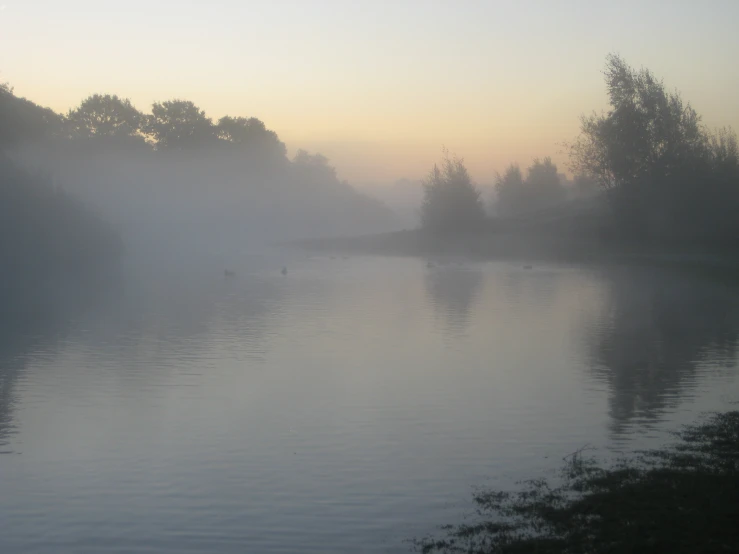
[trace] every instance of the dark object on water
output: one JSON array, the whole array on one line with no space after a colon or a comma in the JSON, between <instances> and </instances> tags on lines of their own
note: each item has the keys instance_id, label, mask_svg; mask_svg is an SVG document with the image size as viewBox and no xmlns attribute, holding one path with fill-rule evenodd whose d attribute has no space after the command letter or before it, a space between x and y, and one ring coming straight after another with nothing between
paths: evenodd
<instances>
[{"instance_id":1,"label":"dark object on water","mask_svg":"<svg viewBox=\"0 0 739 554\"><path fill-rule=\"evenodd\" d=\"M285 267L283 267L281 271L282 275L287 275L287 268Z\"/></svg>"},{"instance_id":2,"label":"dark object on water","mask_svg":"<svg viewBox=\"0 0 739 554\"><path fill-rule=\"evenodd\" d=\"M224 276L227 277L231 277L235 276L235 271L227 269L225 269L224 272Z\"/></svg>"},{"instance_id":3,"label":"dark object on water","mask_svg":"<svg viewBox=\"0 0 739 554\"><path fill-rule=\"evenodd\" d=\"M427 264L427 268L431 268L435 267L435 265L432 261L428 261Z\"/></svg>"},{"instance_id":4,"label":"dark object on water","mask_svg":"<svg viewBox=\"0 0 739 554\"><path fill-rule=\"evenodd\" d=\"M524 265L523 268L529 270L527 269L532 269L532 265Z\"/></svg>"}]
</instances>

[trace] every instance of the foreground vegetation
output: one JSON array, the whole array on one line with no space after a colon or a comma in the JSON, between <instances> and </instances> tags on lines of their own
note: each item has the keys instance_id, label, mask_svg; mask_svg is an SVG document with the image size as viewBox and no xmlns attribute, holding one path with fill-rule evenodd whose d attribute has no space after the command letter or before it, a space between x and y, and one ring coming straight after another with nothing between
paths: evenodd
<instances>
[{"instance_id":1,"label":"foreground vegetation","mask_svg":"<svg viewBox=\"0 0 739 554\"><path fill-rule=\"evenodd\" d=\"M667 448L644 452L609 467L603 467L580 451L568 456L557 485L544 478L522 483L522 488L516 492L482 491L475 495L477 522L444 527L442 536L414 540L417 551L425 552L482 554L503 553L531 553L550 554L661 552L668 553L733 552L739 550L739 502L739 411L713 415L676 433L680 441Z\"/></svg>"}]
</instances>

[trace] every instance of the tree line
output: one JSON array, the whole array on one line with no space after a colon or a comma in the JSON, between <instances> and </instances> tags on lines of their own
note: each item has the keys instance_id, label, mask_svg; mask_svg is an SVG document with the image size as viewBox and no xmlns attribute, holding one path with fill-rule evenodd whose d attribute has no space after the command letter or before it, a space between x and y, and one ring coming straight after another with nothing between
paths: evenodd
<instances>
[{"instance_id":1,"label":"tree line","mask_svg":"<svg viewBox=\"0 0 739 554\"><path fill-rule=\"evenodd\" d=\"M739 152L736 135L729 129L709 130L702 124L700 116L677 92L671 92L649 69L633 69L619 55L608 55L604 72L610 107L605 113L586 115L581 118L580 135L568 145L570 168L575 176L573 191L581 196L598 193L608 207L608 215L602 226L613 240L644 241L655 243L734 244L739 231L739 219L735 215L739 202ZM481 229L492 221L485 213L485 207L461 160L445 158L441 167L434 167L424 182L425 200L421 209L421 227L436 232L464 232ZM511 165L497 178L494 222L510 216L540 213L566 202L568 194L551 159L534 160L525 176L518 165Z\"/></svg>"},{"instance_id":2,"label":"tree line","mask_svg":"<svg viewBox=\"0 0 739 554\"><path fill-rule=\"evenodd\" d=\"M26 99L15 97L9 85L3 85L0 112L3 124L0 130L0 148L39 138L66 139L90 142L94 141L119 148L141 148L186 150L209 148L234 144L260 150L259 155L272 155L278 158L286 155L286 148L274 131L268 130L263 122L256 118L224 116L215 123L191 101L178 99L153 103L150 115L146 114L134 107L130 100L109 94L93 94L65 114L58 114L47 108L43 108Z\"/></svg>"},{"instance_id":3,"label":"tree line","mask_svg":"<svg viewBox=\"0 0 739 554\"><path fill-rule=\"evenodd\" d=\"M218 242L236 244L239 236L288 238L336 234L340 232L390 230L397 224L391 210L381 202L360 193L340 178L325 156L300 150L289 160L284 142L257 117L224 116L215 121L190 100L176 99L153 103L148 114L136 108L130 100L114 94L93 94L65 113L58 113L15 95L10 87L4 85L0 99L0 148L23 169L33 168L37 179L55 180L59 187L95 205L101 215L116 225L126 244L158 243L162 249L165 235L181 249L218 249Z\"/></svg>"},{"instance_id":4,"label":"tree line","mask_svg":"<svg viewBox=\"0 0 739 554\"><path fill-rule=\"evenodd\" d=\"M0 258L3 269L0 279L0 300L6 312L18 303L27 310L29 297L38 298L41 288L62 275L89 270L91 266L119 255L124 250L120 238L113 229L80 201L60 188L48 177L32 173L19 166L9 153L22 142L35 139L59 122L54 113L14 96L8 85L0 85Z\"/></svg>"}]
</instances>

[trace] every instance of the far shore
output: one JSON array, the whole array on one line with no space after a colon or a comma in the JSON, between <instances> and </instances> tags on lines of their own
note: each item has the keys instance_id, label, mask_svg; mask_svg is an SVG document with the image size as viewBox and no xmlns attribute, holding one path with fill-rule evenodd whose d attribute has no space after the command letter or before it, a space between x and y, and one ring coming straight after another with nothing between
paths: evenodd
<instances>
[{"instance_id":1,"label":"far shore","mask_svg":"<svg viewBox=\"0 0 739 554\"><path fill-rule=\"evenodd\" d=\"M597 236L564 236L539 234L482 232L471 234L436 235L425 232L420 228L379 234L358 236L302 239L290 243L305 250L345 255L352 254L423 257L431 259L441 257L461 257L480 260L503 259L529 261L594 262L603 263L641 263L704 267L739 270L739 251L735 248L707 248L703 245L692 247L681 245L639 244L632 242L607 241Z\"/></svg>"}]
</instances>

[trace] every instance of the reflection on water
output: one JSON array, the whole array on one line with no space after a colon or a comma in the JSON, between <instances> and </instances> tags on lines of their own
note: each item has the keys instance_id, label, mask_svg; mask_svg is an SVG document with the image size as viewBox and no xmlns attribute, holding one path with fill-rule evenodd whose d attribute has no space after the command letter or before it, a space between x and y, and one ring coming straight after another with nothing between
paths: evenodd
<instances>
[{"instance_id":1,"label":"reflection on water","mask_svg":"<svg viewBox=\"0 0 739 554\"><path fill-rule=\"evenodd\" d=\"M69 329L74 326L83 313L93 305L102 301L105 294L103 288L109 292L119 290L120 282L117 278L118 268L107 268L89 274L77 282L61 279L53 283L48 283L43 290L4 299L0 321L0 453L13 453L9 448L9 440L15 429L13 408L16 404L17 381L23 378L23 372L28 364L32 363L35 355L39 353L53 355ZM104 280L105 287L100 286Z\"/></svg>"},{"instance_id":2,"label":"reflection on water","mask_svg":"<svg viewBox=\"0 0 739 554\"><path fill-rule=\"evenodd\" d=\"M117 287L86 287L94 296L79 295L22 328L8 320L0 333L0 453L0 520L8 524L0 537L0 552L286 552L407 551L402 539L432 531L437 523L453 521L467 508L469 486L487 483L502 486L551 468L553 461L587 443L606 449L649 445L668 429L703 410L721 408L739 395L736 367L739 314L738 287L712 279L649 269L535 265L530 270L508 262L427 264L415 259L300 257L281 255L246 258L226 280L221 266L129 276Z\"/></svg>"},{"instance_id":3,"label":"reflection on water","mask_svg":"<svg viewBox=\"0 0 739 554\"><path fill-rule=\"evenodd\" d=\"M463 332L469 323L469 313L475 302L483 281L483 272L478 268L465 268L444 266L430 269L425 277L426 290L436 313L443 319L449 332L454 333Z\"/></svg>"},{"instance_id":4,"label":"reflection on water","mask_svg":"<svg viewBox=\"0 0 739 554\"><path fill-rule=\"evenodd\" d=\"M26 363L26 357L38 340L31 336L25 336L9 328L5 328L0 336L0 454L12 453L11 449L7 450L10 437L14 430L13 415L13 409L15 405L15 389L16 383Z\"/></svg>"},{"instance_id":5,"label":"reflection on water","mask_svg":"<svg viewBox=\"0 0 739 554\"><path fill-rule=\"evenodd\" d=\"M719 372L734 368L736 361L736 347L739 334L739 300L736 287L717 281L707 281L686 275L672 274L665 271L614 269L603 274L609 292L597 318L586 331L589 354L592 358L594 372L608 381L610 391L609 408L612 429L616 434L627 432L631 420L640 419L647 423L659 418L667 409L674 409L698 386L696 373L700 366L704 372Z\"/></svg>"}]
</instances>

